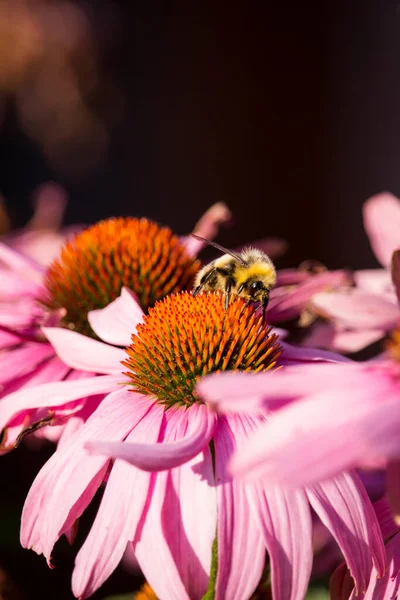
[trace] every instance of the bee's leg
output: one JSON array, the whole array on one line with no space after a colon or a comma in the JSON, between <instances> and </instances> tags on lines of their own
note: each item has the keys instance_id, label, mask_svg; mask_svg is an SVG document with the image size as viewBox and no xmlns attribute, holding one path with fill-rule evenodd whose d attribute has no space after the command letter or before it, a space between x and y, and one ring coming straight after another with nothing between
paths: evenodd
<instances>
[{"instance_id":1,"label":"bee's leg","mask_svg":"<svg viewBox=\"0 0 400 600\"><path fill-rule=\"evenodd\" d=\"M266 311L269 301L269 294L265 296L264 297L262 301L262 324L264 327L266 315Z\"/></svg>"},{"instance_id":2,"label":"bee's leg","mask_svg":"<svg viewBox=\"0 0 400 600\"><path fill-rule=\"evenodd\" d=\"M230 295L232 286L234 282L233 282L231 278L227 278L226 280L225 291L225 302L224 306L225 310L227 310L229 306Z\"/></svg>"},{"instance_id":3,"label":"bee's leg","mask_svg":"<svg viewBox=\"0 0 400 600\"><path fill-rule=\"evenodd\" d=\"M203 287L204 286L200 285L198 286L192 290L192 295L195 296L199 294Z\"/></svg>"}]
</instances>

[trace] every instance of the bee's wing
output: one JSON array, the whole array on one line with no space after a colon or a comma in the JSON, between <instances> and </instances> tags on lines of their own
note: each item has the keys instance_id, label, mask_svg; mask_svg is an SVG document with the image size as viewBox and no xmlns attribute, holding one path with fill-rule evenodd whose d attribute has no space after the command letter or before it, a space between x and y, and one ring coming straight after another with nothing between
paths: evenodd
<instances>
[{"instance_id":1,"label":"bee's wing","mask_svg":"<svg viewBox=\"0 0 400 600\"><path fill-rule=\"evenodd\" d=\"M209 245L214 247L222 252L230 255L238 261L241 265L245 265L245 263L240 255L212 241L210 241L204 238L193 233L191 233L191 236L199 240L204 242Z\"/></svg>"}]
</instances>

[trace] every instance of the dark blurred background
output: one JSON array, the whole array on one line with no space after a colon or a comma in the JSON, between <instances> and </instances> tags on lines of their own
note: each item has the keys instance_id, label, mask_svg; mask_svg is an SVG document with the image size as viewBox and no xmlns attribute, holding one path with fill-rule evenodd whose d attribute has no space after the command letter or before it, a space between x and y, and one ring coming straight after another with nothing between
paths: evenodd
<instances>
[{"instance_id":1,"label":"dark blurred background","mask_svg":"<svg viewBox=\"0 0 400 600\"><path fill-rule=\"evenodd\" d=\"M32 214L32 194L41 183L53 180L63 187L68 197L66 223L89 223L114 214L144 215L169 225L179 233L187 233L204 210L217 201L225 201L234 213L235 226L222 232L218 240L229 247L271 234L288 240L291 249L277 266L294 266L306 258L317 258L331 267L367 267L376 265L361 223L361 205L371 195L387 189L400 196L400 6L398 2L373 0L311 4L288 0L283 3L244 3L228 8L224 3L95 1L79 2L0 0L0 190L14 225L22 226ZM0 563L5 564L29 598L70 598L67 569L59 567L48 576L43 558L17 550L17 533L9 533L0 547ZM2 499L0 518L17 527L22 500L45 454L36 454L37 463L25 470L26 449L1 459L2 493L15 487L18 500ZM117 574L117 588L129 591L132 580ZM6 529L0 522L0 538Z\"/></svg>"}]
</instances>

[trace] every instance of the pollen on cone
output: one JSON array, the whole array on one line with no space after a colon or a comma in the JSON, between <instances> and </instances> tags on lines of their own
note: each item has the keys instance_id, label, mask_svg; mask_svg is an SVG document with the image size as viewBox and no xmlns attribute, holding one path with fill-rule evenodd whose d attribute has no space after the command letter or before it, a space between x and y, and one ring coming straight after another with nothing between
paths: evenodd
<instances>
[{"instance_id":1,"label":"pollen on cone","mask_svg":"<svg viewBox=\"0 0 400 600\"><path fill-rule=\"evenodd\" d=\"M137 334L132 335L132 345L127 348L128 358L123 364L130 370L126 373L137 391L155 397L162 403L168 406L173 404L190 405L196 401L193 390L199 378L209 373L227 370L264 371L274 367L281 352L277 336L262 325L262 318L253 306L247 306L242 298L234 297L225 311L223 296L218 293L206 293L194 296L186 292L165 298L155 305L144 318L143 323L137 326Z\"/></svg>"},{"instance_id":2,"label":"pollen on cone","mask_svg":"<svg viewBox=\"0 0 400 600\"><path fill-rule=\"evenodd\" d=\"M103 308L118 297L123 285L135 292L144 311L166 295L190 288L195 274L199 267L199 262L188 255L178 237L174 235L170 229L143 218L113 218L98 223L78 235L64 246L59 257L48 268L45 278L46 294L38 300L51 310L64 308L66 312L63 325L89 335L93 335L87 319L87 313L92 310Z\"/></svg>"}]
</instances>

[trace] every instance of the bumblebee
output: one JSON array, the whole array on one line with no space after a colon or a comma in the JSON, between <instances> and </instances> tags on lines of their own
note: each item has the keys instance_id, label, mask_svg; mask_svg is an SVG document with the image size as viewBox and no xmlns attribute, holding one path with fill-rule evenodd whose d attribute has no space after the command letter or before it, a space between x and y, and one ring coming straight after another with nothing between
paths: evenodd
<instances>
[{"instance_id":1,"label":"bumblebee","mask_svg":"<svg viewBox=\"0 0 400 600\"><path fill-rule=\"evenodd\" d=\"M268 303L270 290L276 282L276 273L273 263L265 253L255 248L246 248L240 254L234 252L194 234L192 236L214 247L225 254L216 259L201 269L196 276L192 294L196 295L203 291L221 291L225 293L225 309L228 308L231 294L235 294L245 299L248 305L252 302L259 302L263 309L263 321Z\"/></svg>"}]
</instances>

